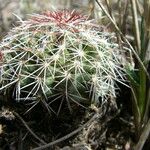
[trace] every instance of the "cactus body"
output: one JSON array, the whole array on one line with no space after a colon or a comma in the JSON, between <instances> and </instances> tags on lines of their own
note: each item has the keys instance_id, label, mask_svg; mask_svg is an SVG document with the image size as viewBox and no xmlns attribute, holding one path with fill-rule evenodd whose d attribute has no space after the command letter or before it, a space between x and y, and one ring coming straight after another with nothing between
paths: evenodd
<instances>
[{"instance_id":1,"label":"cactus body","mask_svg":"<svg viewBox=\"0 0 150 150\"><path fill-rule=\"evenodd\" d=\"M33 15L29 21L23 21L21 25L13 29L7 37L2 42L0 46L1 54L1 86L0 90L7 89L12 86L14 86L14 93L16 100L32 100L43 99L48 100L50 104L57 100L61 101L62 104L65 99L69 107L72 102L81 105L84 103L89 103L93 102L98 103L100 98L104 100L111 96L115 96L115 82L121 79L123 79L122 70L120 66L119 53L118 45L113 42L114 35L106 32L103 29L101 32L97 25L91 21L87 20L86 16L84 16L74 11L70 12L71 11L66 11L49 12L39 15Z\"/></svg>"}]
</instances>

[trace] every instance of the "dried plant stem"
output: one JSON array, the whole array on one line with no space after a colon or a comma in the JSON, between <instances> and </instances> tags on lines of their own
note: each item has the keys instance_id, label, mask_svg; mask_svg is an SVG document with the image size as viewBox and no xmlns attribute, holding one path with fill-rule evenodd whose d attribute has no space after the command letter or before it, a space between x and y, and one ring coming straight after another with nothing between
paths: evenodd
<instances>
[{"instance_id":1,"label":"dried plant stem","mask_svg":"<svg viewBox=\"0 0 150 150\"><path fill-rule=\"evenodd\" d=\"M148 87L148 91L147 94L148 92L147 96L147 100L148 100L146 104L145 113L143 119L143 120L145 124L148 119L149 114L148 116L150 108L150 86ZM149 84L150 84L150 83L149 82Z\"/></svg>"},{"instance_id":2,"label":"dried plant stem","mask_svg":"<svg viewBox=\"0 0 150 150\"><path fill-rule=\"evenodd\" d=\"M140 34L138 22L137 8L135 0L131 0L131 4L133 16L133 20L135 29L134 28L135 32L135 38L137 47L137 51L139 55L140 54L141 48L140 38Z\"/></svg>"},{"instance_id":3,"label":"dried plant stem","mask_svg":"<svg viewBox=\"0 0 150 150\"><path fill-rule=\"evenodd\" d=\"M21 121L26 128L31 134L33 137L43 144L46 144L46 142L41 139L34 133L23 119L17 112L13 112L16 117Z\"/></svg>"},{"instance_id":4,"label":"dried plant stem","mask_svg":"<svg viewBox=\"0 0 150 150\"><path fill-rule=\"evenodd\" d=\"M138 61L145 72L149 80L150 80L150 77L145 66L144 65L137 53L132 46L128 40L123 34L120 30L116 23L115 22L109 14L103 5L97 0L96 1L99 6L107 16L110 20L114 26L116 30L121 37L128 45L132 51Z\"/></svg>"},{"instance_id":5,"label":"dried plant stem","mask_svg":"<svg viewBox=\"0 0 150 150\"><path fill-rule=\"evenodd\" d=\"M139 141L135 147L134 146L134 150L142 150L145 143L150 133L150 118L144 129L140 137Z\"/></svg>"},{"instance_id":6,"label":"dried plant stem","mask_svg":"<svg viewBox=\"0 0 150 150\"><path fill-rule=\"evenodd\" d=\"M137 108L138 104L138 101L136 95L136 94L133 87L132 88L132 83L131 85L131 89L132 95L133 96L132 99L133 106L132 104L134 117L134 122L136 130L136 138L137 142L139 139L141 128L141 123L140 125L141 121L141 116L140 111L138 106Z\"/></svg>"},{"instance_id":7,"label":"dried plant stem","mask_svg":"<svg viewBox=\"0 0 150 150\"><path fill-rule=\"evenodd\" d=\"M109 0L105 0L106 5L110 15L113 19L114 20L116 19L113 17L112 10L110 6L110 1Z\"/></svg>"},{"instance_id":8,"label":"dried plant stem","mask_svg":"<svg viewBox=\"0 0 150 150\"><path fill-rule=\"evenodd\" d=\"M134 28L135 32L135 38L137 47L137 51L140 55L141 47L140 38L140 34L138 22L137 8L135 0L131 0L131 4L132 10L133 14L132 12L133 16L133 20L135 29Z\"/></svg>"},{"instance_id":9,"label":"dried plant stem","mask_svg":"<svg viewBox=\"0 0 150 150\"><path fill-rule=\"evenodd\" d=\"M89 4L88 2L89 8L89 18L93 18L94 16L94 11L95 5L94 0L89 0Z\"/></svg>"},{"instance_id":10,"label":"dried plant stem","mask_svg":"<svg viewBox=\"0 0 150 150\"><path fill-rule=\"evenodd\" d=\"M117 13L118 13L117 17L119 17L118 22L118 26L124 35L129 36L127 35L126 34L127 28L126 30L127 27L126 26L128 19L128 12L129 14L128 8L129 4L129 0L127 0L122 3L122 1L118 0L118 2L117 6L118 4L117 9L118 9ZM123 4L124 7L122 7Z\"/></svg>"},{"instance_id":11,"label":"dried plant stem","mask_svg":"<svg viewBox=\"0 0 150 150\"><path fill-rule=\"evenodd\" d=\"M139 13L141 17L143 13L144 12L144 8L143 7L139 1L140 0L136 0L137 10Z\"/></svg>"},{"instance_id":12,"label":"dried plant stem","mask_svg":"<svg viewBox=\"0 0 150 150\"><path fill-rule=\"evenodd\" d=\"M65 136L58 139L45 145L32 149L33 150L43 150L57 144L71 137L79 132L88 125L92 123L95 119L99 117L99 114L97 113L95 113L92 118L83 125L77 129L70 133Z\"/></svg>"}]
</instances>

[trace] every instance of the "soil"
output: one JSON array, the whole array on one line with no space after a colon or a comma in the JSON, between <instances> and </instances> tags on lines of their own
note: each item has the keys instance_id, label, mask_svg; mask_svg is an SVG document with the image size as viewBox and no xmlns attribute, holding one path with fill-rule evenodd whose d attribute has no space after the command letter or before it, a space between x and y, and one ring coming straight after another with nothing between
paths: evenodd
<instances>
[{"instance_id":1,"label":"soil","mask_svg":"<svg viewBox=\"0 0 150 150\"><path fill-rule=\"evenodd\" d=\"M24 114L29 108L29 104L19 103L14 101L7 103L1 103L0 123L1 127L0 138L0 150L29 150L42 145L39 140L32 135L26 125L41 139L47 143L53 141L73 132L75 130L83 126L91 119L94 114L98 114L98 117L88 124L82 129L71 137L61 141L46 149L59 150L57 149L68 150L82 150L86 149L97 150L123 150L123 149L127 150L131 149L132 145L134 141L134 131L133 118L130 113L128 106L123 104L123 96L130 93L124 93L117 101L117 103L113 103L109 101L98 108L94 106L90 107L86 110L78 106L74 106L72 114L65 106L59 115L52 113L50 114L40 103L35 106L32 110ZM20 115L18 117L15 112Z\"/></svg>"}]
</instances>

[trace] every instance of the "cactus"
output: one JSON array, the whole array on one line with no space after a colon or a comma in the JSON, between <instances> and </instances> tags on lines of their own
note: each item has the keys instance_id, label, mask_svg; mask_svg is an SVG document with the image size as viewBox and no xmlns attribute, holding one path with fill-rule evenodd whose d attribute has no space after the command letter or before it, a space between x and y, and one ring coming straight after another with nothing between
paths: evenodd
<instances>
[{"instance_id":1,"label":"cactus","mask_svg":"<svg viewBox=\"0 0 150 150\"><path fill-rule=\"evenodd\" d=\"M103 102L104 101L111 97L115 97L116 85L116 81L123 82L124 79L123 74L123 69L121 68L120 53L118 46L114 41L115 37L113 33L107 33L104 29L99 27L92 20L88 20L86 16L74 11L62 10L64 11L47 12L40 15L36 14L32 15L30 20L25 21L21 21L21 25L13 29L3 40L0 45L1 59L1 85L0 90L8 89L11 87L15 88L13 94L16 100L47 100L49 105L56 101L60 102L59 111L63 102L67 101L67 106L71 109L72 102L84 107L84 104L99 103L100 98Z\"/></svg>"}]
</instances>

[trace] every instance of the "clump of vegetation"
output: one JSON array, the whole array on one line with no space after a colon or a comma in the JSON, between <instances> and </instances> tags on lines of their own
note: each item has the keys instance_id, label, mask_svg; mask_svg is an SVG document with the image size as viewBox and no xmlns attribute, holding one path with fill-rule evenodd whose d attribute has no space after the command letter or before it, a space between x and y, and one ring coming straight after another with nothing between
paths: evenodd
<instances>
[{"instance_id":1,"label":"clump of vegetation","mask_svg":"<svg viewBox=\"0 0 150 150\"><path fill-rule=\"evenodd\" d=\"M18 101L34 101L36 105L40 101L46 102L48 109L58 114L60 111L65 101L70 111L71 111L73 103L84 107L89 104L93 103L98 104L100 99L103 101L116 96L115 91L117 87L116 85L116 81L120 82L124 81L123 74L123 70L121 67L121 54L118 45L114 42L115 38L113 34L106 32L103 28L99 28L95 23L84 16L74 11L70 11L64 10L65 11L47 12L40 15L36 14L32 16L30 20L25 21L21 21L21 25L12 30L7 37L5 37L0 45L1 59L1 84L0 90L6 90L13 89L13 93L12 96ZM53 108L52 105L57 100L59 104L56 112Z\"/></svg>"},{"instance_id":2,"label":"clump of vegetation","mask_svg":"<svg viewBox=\"0 0 150 150\"><path fill-rule=\"evenodd\" d=\"M109 1L105 0L106 7L100 1L96 0L98 6L102 9L105 14L109 19L114 27L120 41L124 41L128 46L132 52L133 57L135 58L131 61L134 65L132 67L130 63L126 69L126 74L128 81L130 85L132 97L131 95L131 102L128 104L132 103L132 110L134 118L135 134L136 134L135 138L137 143L134 148L136 150L142 150L145 143L148 138L150 131L150 121L149 117L150 107L150 71L149 73L150 65L150 51L149 47L150 41L150 35L149 30L150 26L149 22L150 16L150 2L149 0L145 0L139 1L141 0L133 1L135 0L125 1L118 1L114 3L118 9L114 10L113 11L112 3L109 3Z\"/></svg>"},{"instance_id":3,"label":"clump of vegetation","mask_svg":"<svg viewBox=\"0 0 150 150\"><path fill-rule=\"evenodd\" d=\"M13 29L4 39L0 45L0 94L0 98L3 101L9 100L8 105L9 109L3 108L0 112L0 119L10 120L16 118L20 120L33 137L43 145L38 148L43 149L59 143L69 138L84 129L73 141L68 143L85 143L91 147L88 149L93 149L93 142L96 146L94 149L98 149L110 147L116 149L129 149L142 150L147 146L150 129L150 121L149 117L150 107L150 78L149 74L150 66L150 51L149 47L150 43L149 25L150 11L150 1L145 0L113 1L106 0L103 2L96 0L89 0L89 18L96 17L95 12L100 14L99 23L107 26L110 31L113 31L117 34L108 33L105 28L97 24L92 20L88 20L88 17L82 15L74 11L67 11L47 12L40 15L34 14L28 21L22 21L19 17L21 25ZM26 106L28 114L34 125L35 132L37 126L45 125L46 129L42 126L42 132L45 136L44 142L32 131L24 120L28 121L28 119L20 116L25 108L14 109L18 106ZM113 115L114 110L112 104L108 100L116 97L117 82L125 83L124 74L125 74L128 89L123 86L121 95L118 99L119 110ZM84 108L92 103L99 104L101 100L103 102L107 101L103 107L95 107L95 105L91 105L92 110L79 109L78 105ZM47 115L40 123L33 117L37 117L40 121L43 114ZM71 132L77 124L82 126ZM52 130L57 132L50 135L46 134ZM57 137L56 141L47 144L47 142L52 140ZM17 131L20 139L22 139L22 133ZM68 110L74 112L68 115ZM4 136L4 141L10 141ZM14 104L12 109L9 102ZM29 147L30 147L29 141L26 140ZM2 131L4 127L0 125ZM58 129L54 128L58 124ZM20 142L21 147L24 143ZM101 9L99 13L97 8ZM33 146L34 141L30 143ZM128 50L124 53L124 49ZM22 104L30 104L30 106ZM94 109L94 116L92 117ZM61 135L58 135L61 131Z\"/></svg>"}]
</instances>

